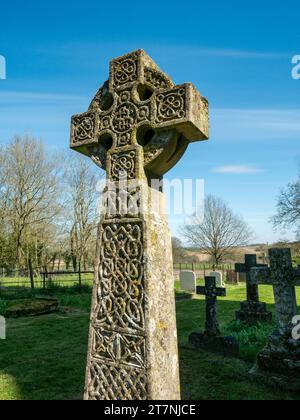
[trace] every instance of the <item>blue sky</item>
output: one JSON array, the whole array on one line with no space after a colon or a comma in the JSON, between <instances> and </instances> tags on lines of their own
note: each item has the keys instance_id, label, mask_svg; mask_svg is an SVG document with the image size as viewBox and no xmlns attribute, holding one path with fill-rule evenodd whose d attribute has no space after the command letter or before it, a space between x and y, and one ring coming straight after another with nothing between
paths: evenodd
<instances>
[{"instance_id":1,"label":"blue sky","mask_svg":"<svg viewBox=\"0 0 300 420\"><path fill-rule=\"evenodd\" d=\"M91 98L108 74L108 63L111 58L139 48L145 49L165 72L171 75L176 83L191 81L210 100L211 114L211 137L209 142L193 144L176 167L168 174L168 178L205 178L205 191L224 198L235 211L243 215L256 232L258 241L271 242L281 237L293 238L292 233L273 233L272 227L268 222L273 213L279 189L297 176L300 159L299 145L300 133L300 81L291 79L292 57L300 52L300 36L299 25L300 3L296 1L277 2L253 0L249 2L233 1L155 1L148 2L124 1L103 2L92 0L86 3L77 1L65 2L54 0L50 2L12 0L2 3L0 13L0 55L5 56L7 63L7 80L0 80L0 142L4 143L15 134L29 133L42 138L52 150L68 148L70 116L86 110ZM174 234L182 220L172 217L171 223Z\"/></svg>"}]
</instances>

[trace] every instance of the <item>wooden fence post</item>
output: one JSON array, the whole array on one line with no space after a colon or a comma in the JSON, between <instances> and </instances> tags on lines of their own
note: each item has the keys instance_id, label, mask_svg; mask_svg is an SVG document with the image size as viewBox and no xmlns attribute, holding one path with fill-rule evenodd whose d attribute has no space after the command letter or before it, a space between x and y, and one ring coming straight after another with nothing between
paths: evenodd
<instances>
[{"instance_id":1,"label":"wooden fence post","mask_svg":"<svg viewBox=\"0 0 300 420\"><path fill-rule=\"evenodd\" d=\"M80 290L82 288L82 284L81 271L81 263L79 262L78 266L79 272L78 270L79 278L79 286Z\"/></svg>"},{"instance_id":2,"label":"wooden fence post","mask_svg":"<svg viewBox=\"0 0 300 420\"><path fill-rule=\"evenodd\" d=\"M34 289L35 288L34 279L34 275L33 271L31 258L30 257L28 261L29 269L30 281L31 285L31 289Z\"/></svg>"}]
</instances>

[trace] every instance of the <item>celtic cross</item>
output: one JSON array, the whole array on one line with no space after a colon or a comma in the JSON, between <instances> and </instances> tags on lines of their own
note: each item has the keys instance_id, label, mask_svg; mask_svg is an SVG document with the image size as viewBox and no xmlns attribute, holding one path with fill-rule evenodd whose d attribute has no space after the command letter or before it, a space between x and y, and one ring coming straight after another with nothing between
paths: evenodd
<instances>
[{"instance_id":1,"label":"celtic cross","mask_svg":"<svg viewBox=\"0 0 300 420\"><path fill-rule=\"evenodd\" d=\"M180 394L176 329L171 238L166 218L161 214L132 213L129 208L125 214L118 211L114 214L104 211L101 217L98 238L86 381L85 400L111 399L178 399ZM178 162L190 142L208 139L208 103L191 83L176 86L168 76L164 74L144 51L140 50L110 61L110 78L98 91L87 112L73 117L71 131L71 148L90 157L95 163L106 171L108 181L116 184L120 181L144 180L140 186L142 201L148 191L151 179L159 179ZM117 201L120 208L124 203L120 196Z\"/></svg>"}]
</instances>

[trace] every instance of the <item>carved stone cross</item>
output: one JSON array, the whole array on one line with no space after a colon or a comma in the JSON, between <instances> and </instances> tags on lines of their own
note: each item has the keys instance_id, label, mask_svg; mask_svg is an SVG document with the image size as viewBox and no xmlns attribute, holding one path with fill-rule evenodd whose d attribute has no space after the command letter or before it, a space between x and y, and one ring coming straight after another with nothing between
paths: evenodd
<instances>
[{"instance_id":1,"label":"carved stone cross","mask_svg":"<svg viewBox=\"0 0 300 420\"><path fill-rule=\"evenodd\" d=\"M206 296L206 325L205 334L209 336L219 336L220 334L219 326L217 318L217 297L222 297L226 296L226 288L216 287L216 277L205 277L205 286L197 286L197 294Z\"/></svg>"},{"instance_id":2,"label":"carved stone cross","mask_svg":"<svg viewBox=\"0 0 300 420\"><path fill-rule=\"evenodd\" d=\"M250 272L252 268L267 268L267 265L261 264L257 264L257 259L256 254L245 254L245 264L237 263L235 266L235 271L238 273L245 273L246 275L247 297L247 301L241 303L241 309L236 314L237 320L251 322L249 323L260 321L270 321L272 318L272 313L268 311L265 303L259 301L259 286L256 284L252 284L250 278Z\"/></svg>"},{"instance_id":3,"label":"carved stone cross","mask_svg":"<svg viewBox=\"0 0 300 420\"><path fill-rule=\"evenodd\" d=\"M250 278L251 284L259 284L272 285L274 290L276 316L278 327L280 334L286 334L291 324L292 319L297 313L297 307L295 287L296 285L300 285L300 268L294 269L292 265L291 250L289 249L269 249L270 264L270 268L253 268L250 272Z\"/></svg>"},{"instance_id":4,"label":"carved stone cross","mask_svg":"<svg viewBox=\"0 0 300 420\"><path fill-rule=\"evenodd\" d=\"M291 249L269 249L270 264L270 268L253 268L250 273L251 280L252 284L268 284L273 286L274 291L277 328L269 338L266 346L257 357L257 366L251 371L256 375L264 375L266 371L270 377L275 383L287 389L300 390L300 340L292 340L293 317L297 314L297 307L295 286L300 285L300 269L292 266Z\"/></svg>"},{"instance_id":5,"label":"carved stone cross","mask_svg":"<svg viewBox=\"0 0 300 420\"><path fill-rule=\"evenodd\" d=\"M148 205L147 197L152 179L159 179L174 166L184 153L189 142L208 139L208 103L190 83L177 86L162 72L144 51L140 50L111 61L109 81L104 84L93 100L87 113L72 117L71 148L92 158L95 163L106 171L108 182L116 184L115 195L120 189L119 182L136 180L141 181L138 186L141 204L138 212L119 212L125 200L118 196L115 215L105 211L102 215L99 228L87 369L85 399L91 400L108 399L162 399L167 400L180 398L180 393L174 295L174 285L171 240L166 217L158 212L143 212Z\"/></svg>"}]
</instances>

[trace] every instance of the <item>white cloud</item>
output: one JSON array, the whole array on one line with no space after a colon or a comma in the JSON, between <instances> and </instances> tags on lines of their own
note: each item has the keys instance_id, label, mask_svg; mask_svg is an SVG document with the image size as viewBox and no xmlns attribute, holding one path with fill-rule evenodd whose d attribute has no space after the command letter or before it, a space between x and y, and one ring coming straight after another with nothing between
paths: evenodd
<instances>
[{"instance_id":1,"label":"white cloud","mask_svg":"<svg viewBox=\"0 0 300 420\"><path fill-rule=\"evenodd\" d=\"M222 166L214 168L212 171L216 173L225 174L254 174L263 172L263 170L254 166L248 165L225 165L227 166Z\"/></svg>"}]
</instances>

